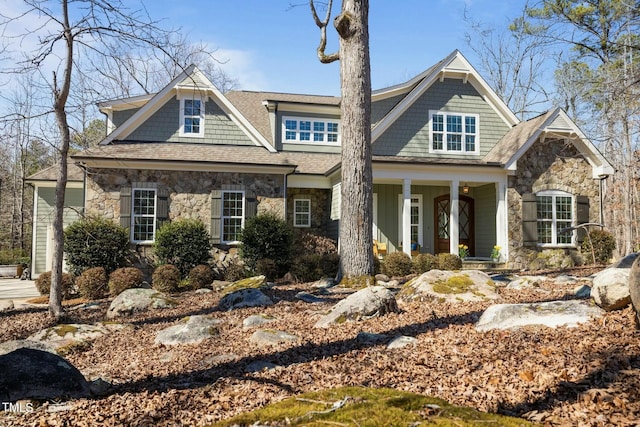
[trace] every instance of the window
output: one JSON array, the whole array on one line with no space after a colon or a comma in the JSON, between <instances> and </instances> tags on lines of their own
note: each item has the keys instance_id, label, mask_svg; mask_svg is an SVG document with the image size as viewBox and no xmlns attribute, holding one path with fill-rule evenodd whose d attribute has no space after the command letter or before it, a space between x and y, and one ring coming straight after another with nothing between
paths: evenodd
<instances>
[{"instance_id":1,"label":"window","mask_svg":"<svg viewBox=\"0 0 640 427\"><path fill-rule=\"evenodd\" d=\"M422 246L423 244L422 232L423 228L422 217L422 195L418 194L419 195L411 195L410 220L410 234L412 243L417 243ZM404 201L402 195L399 195L399 235L401 239L403 234L402 232L403 218L402 210Z\"/></svg>"},{"instance_id":2,"label":"window","mask_svg":"<svg viewBox=\"0 0 640 427\"><path fill-rule=\"evenodd\" d=\"M204 102L199 98L184 98L180 100L180 111L181 115L180 119L181 123L180 128L180 136L196 136L200 137L204 136Z\"/></svg>"},{"instance_id":3,"label":"window","mask_svg":"<svg viewBox=\"0 0 640 427\"><path fill-rule=\"evenodd\" d=\"M226 191L222 193L222 214L221 218L222 222L222 241L226 243L238 242L243 225L244 217L244 192L240 191Z\"/></svg>"},{"instance_id":4,"label":"window","mask_svg":"<svg viewBox=\"0 0 640 427\"><path fill-rule=\"evenodd\" d=\"M294 199L294 227L311 227L311 199Z\"/></svg>"},{"instance_id":5,"label":"window","mask_svg":"<svg viewBox=\"0 0 640 427\"><path fill-rule=\"evenodd\" d=\"M320 144L335 145L339 144L339 122L321 119L288 117L283 117L283 134L285 143L315 143Z\"/></svg>"},{"instance_id":6,"label":"window","mask_svg":"<svg viewBox=\"0 0 640 427\"><path fill-rule=\"evenodd\" d=\"M537 228L538 243L542 245L573 245L575 232L571 231L563 232L563 230L573 225L573 196L567 193L559 191L544 191L536 194Z\"/></svg>"},{"instance_id":7,"label":"window","mask_svg":"<svg viewBox=\"0 0 640 427\"><path fill-rule=\"evenodd\" d=\"M154 240L156 225L156 189L133 189L132 200L133 206L131 218L132 241L138 243L151 242Z\"/></svg>"},{"instance_id":8,"label":"window","mask_svg":"<svg viewBox=\"0 0 640 427\"><path fill-rule=\"evenodd\" d=\"M430 152L470 153L475 154L479 153L478 140L478 115L440 112L430 112Z\"/></svg>"}]
</instances>

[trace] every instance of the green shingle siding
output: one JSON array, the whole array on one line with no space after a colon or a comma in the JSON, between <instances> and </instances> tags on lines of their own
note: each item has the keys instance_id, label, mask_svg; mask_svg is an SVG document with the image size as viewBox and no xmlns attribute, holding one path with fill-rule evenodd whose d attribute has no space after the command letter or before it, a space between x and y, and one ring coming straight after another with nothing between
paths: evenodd
<instances>
[{"instance_id":1,"label":"green shingle siding","mask_svg":"<svg viewBox=\"0 0 640 427\"><path fill-rule=\"evenodd\" d=\"M121 111L114 111L112 116L112 120L114 125L116 128L120 126L134 114L140 109L138 108L134 108L130 109Z\"/></svg>"},{"instance_id":2,"label":"green shingle siding","mask_svg":"<svg viewBox=\"0 0 640 427\"><path fill-rule=\"evenodd\" d=\"M486 154L508 130L508 127L470 83L464 83L460 80L454 79L446 79L442 82L436 81L419 99L380 136L373 146L375 155L391 155L425 157L452 157L457 155L447 154L429 154L429 110L446 111L475 114L479 114L480 155L473 158L480 158Z\"/></svg>"},{"instance_id":3,"label":"green shingle siding","mask_svg":"<svg viewBox=\"0 0 640 427\"><path fill-rule=\"evenodd\" d=\"M493 247L496 243L496 209L497 205L495 184L489 184L474 188L471 194L475 201L475 255L481 257L489 257Z\"/></svg>"},{"instance_id":4,"label":"green shingle siding","mask_svg":"<svg viewBox=\"0 0 640 427\"><path fill-rule=\"evenodd\" d=\"M403 94L397 96L378 101L372 102L371 111L371 119L372 125L376 123L389 113L389 111L403 99L407 94Z\"/></svg>"}]
</instances>

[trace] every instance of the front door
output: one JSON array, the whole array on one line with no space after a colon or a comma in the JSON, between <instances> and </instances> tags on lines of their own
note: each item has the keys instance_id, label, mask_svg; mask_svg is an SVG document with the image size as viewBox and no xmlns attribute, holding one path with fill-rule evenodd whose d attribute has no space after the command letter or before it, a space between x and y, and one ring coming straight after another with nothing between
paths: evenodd
<instances>
[{"instance_id":1,"label":"front door","mask_svg":"<svg viewBox=\"0 0 640 427\"><path fill-rule=\"evenodd\" d=\"M450 195L447 194L436 198L434 203L435 221L435 253L450 253L450 240L449 236L450 228ZM473 257L475 252L474 245L474 226L473 222L474 214L474 202L472 198L460 195L459 198L459 244L466 244L469 248L469 255Z\"/></svg>"}]
</instances>

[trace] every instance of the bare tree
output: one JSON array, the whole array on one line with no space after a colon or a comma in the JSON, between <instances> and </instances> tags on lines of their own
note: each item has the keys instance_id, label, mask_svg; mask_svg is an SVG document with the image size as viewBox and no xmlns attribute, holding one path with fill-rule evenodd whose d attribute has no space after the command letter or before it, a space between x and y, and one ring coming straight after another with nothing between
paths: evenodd
<instances>
[{"instance_id":1,"label":"bare tree","mask_svg":"<svg viewBox=\"0 0 640 427\"><path fill-rule=\"evenodd\" d=\"M60 0L56 2L41 0L23 0L22 5L25 9L10 16L6 11L1 16L0 26L4 31L5 37L13 37L19 41L16 46L35 46L18 53L25 59L18 62L18 66L7 72L21 73L36 70L43 79L48 69L52 77L46 78L52 99L48 112L54 115L59 136L57 147L58 157L58 175L55 188L56 198L53 222L53 255L49 311L56 319L60 319L64 313L61 300L61 286L63 255L63 214L67 174L67 160L71 139L71 129L68 103L74 82L79 74L88 73L89 68L81 68L91 61L80 61L87 58L110 58L112 51L108 48L117 42L120 47L134 52L142 47L152 47L164 52L169 52L172 32L161 28L156 21L151 19L144 8L133 10L119 0ZM14 34L10 28L18 23L28 26L29 18L35 19L36 27ZM31 35L39 37L37 43L32 44Z\"/></svg>"},{"instance_id":2,"label":"bare tree","mask_svg":"<svg viewBox=\"0 0 640 427\"><path fill-rule=\"evenodd\" d=\"M321 36L317 52L319 60L324 64L340 60L341 90L341 143L342 147L340 237L340 271L338 279L370 282L373 271L372 208L373 210L372 181L371 115L371 89L368 20L369 0L343 0L341 12L334 20L334 26L339 37L339 52L330 54L325 53L327 42L327 29L331 16L332 0L327 1L325 18L320 20L313 0L310 0L310 7L315 22L320 30Z\"/></svg>"}]
</instances>

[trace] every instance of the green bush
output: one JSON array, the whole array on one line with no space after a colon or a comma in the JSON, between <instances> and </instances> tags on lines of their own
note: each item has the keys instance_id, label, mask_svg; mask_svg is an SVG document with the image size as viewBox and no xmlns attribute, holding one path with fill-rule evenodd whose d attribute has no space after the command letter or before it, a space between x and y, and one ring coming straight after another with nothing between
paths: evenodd
<instances>
[{"instance_id":1,"label":"green bush","mask_svg":"<svg viewBox=\"0 0 640 427\"><path fill-rule=\"evenodd\" d=\"M199 289L209 287L212 283L214 279L214 275L213 271L210 266L205 264L201 264L194 267L190 270L188 276L189 286L193 289Z\"/></svg>"},{"instance_id":2,"label":"green bush","mask_svg":"<svg viewBox=\"0 0 640 427\"><path fill-rule=\"evenodd\" d=\"M256 267L256 273L259 275L263 275L269 280L275 280L278 276L278 269L276 264L274 260L268 258L257 260Z\"/></svg>"},{"instance_id":3,"label":"green bush","mask_svg":"<svg viewBox=\"0 0 640 427\"><path fill-rule=\"evenodd\" d=\"M318 254L322 255L325 254L337 253L337 245L334 240L311 231L302 229L296 229L294 233L294 240L293 245L296 249L296 251L299 255Z\"/></svg>"},{"instance_id":4,"label":"green bush","mask_svg":"<svg viewBox=\"0 0 640 427\"><path fill-rule=\"evenodd\" d=\"M143 273L139 268L131 267L124 267L114 270L109 276L109 283L108 281L109 292L111 296L116 296L128 289L140 287L143 282Z\"/></svg>"},{"instance_id":5,"label":"green bush","mask_svg":"<svg viewBox=\"0 0 640 427\"><path fill-rule=\"evenodd\" d=\"M78 275L87 269L94 267L102 267L109 273L124 265L129 252L129 236L126 229L107 219L96 217L87 217L71 224L64 230L64 250L67 264L71 273Z\"/></svg>"},{"instance_id":6,"label":"green bush","mask_svg":"<svg viewBox=\"0 0 640 427\"><path fill-rule=\"evenodd\" d=\"M250 218L245 221L245 226L241 234L241 244L239 248L239 253L249 270L254 271L256 270L258 260L265 259L270 259L275 262L277 269L277 275L284 275L289 267L293 240L293 232L292 227L281 218L273 213L264 213Z\"/></svg>"},{"instance_id":7,"label":"green bush","mask_svg":"<svg viewBox=\"0 0 640 427\"><path fill-rule=\"evenodd\" d=\"M332 252L322 254L319 263L319 267L322 272L322 277L336 277L339 267L340 261L340 257L338 253Z\"/></svg>"},{"instance_id":8,"label":"green bush","mask_svg":"<svg viewBox=\"0 0 640 427\"><path fill-rule=\"evenodd\" d=\"M74 276L68 273L62 273L62 299L69 299L75 295ZM51 271L41 273L35 281L35 285L37 289L41 295L49 295L51 286Z\"/></svg>"},{"instance_id":9,"label":"green bush","mask_svg":"<svg viewBox=\"0 0 640 427\"><path fill-rule=\"evenodd\" d=\"M94 267L84 271L81 275L77 277L75 283L79 293L82 297L91 300L101 299L106 297L108 289L108 280L106 272L103 267Z\"/></svg>"},{"instance_id":10,"label":"green bush","mask_svg":"<svg viewBox=\"0 0 640 427\"><path fill-rule=\"evenodd\" d=\"M594 229L589 232L590 240L587 236L582 243L581 248L582 255L587 262L593 262L593 255L595 255L595 262L601 264L608 264L612 258L616 245L615 237L608 231L600 229ZM594 249L592 254L592 244Z\"/></svg>"},{"instance_id":11,"label":"green bush","mask_svg":"<svg viewBox=\"0 0 640 427\"><path fill-rule=\"evenodd\" d=\"M422 253L415 256L412 260L412 272L417 274L421 274L431 270L439 267L438 259L435 255L428 253Z\"/></svg>"},{"instance_id":12,"label":"green bush","mask_svg":"<svg viewBox=\"0 0 640 427\"><path fill-rule=\"evenodd\" d=\"M168 264L157 266L152 275L152 288L164 293L173 293L177 292L181 281L181 275L179 270L176 266Z\"/></svg>"},{"instance_id":13,"label":"green bush","mask_svg":"<svg viewBox=\"0 0 640 427\"><path fill-rule=\"evenodd\" d=\"M158 259L160 264L170 264L177 267L182 277L186 277L191 268L201 264L206 264L210 257L210 253L211 247L209 234L205 226L200 220L192 219L178 219L178 220L166 223L157 231L155 241L153 245L154 249L154 254Z\"/></svg>"},{"instance_id":14,"label":"green bush","mask_svg":"<svg viewBox=\"0 0 640 427\"><path fill-rule=\"evenodd\" d=\"M236 260L228 265L224 270L223 274L224 280L230 282L234 282L248 277L247 270L243 263L239 262L239 260Z\"/></svg>"},{"instance_id":15,"label":"green bush","mask_svg":"<svg viewBox=\"0 0 640 427\"><path fill-rule=\"evenodd\" d=\"M437 257L438 263L438 268L441 270L450 270L448 271L461 270L462 268L462 260L459 256L455 254L445 253L439 253Z\"/></svg>"},{"instance_id":16,"label":"green bush","mask_svg":"<svg viewBox=\"0 0 640 427\"><path fill-rule=\"evenodd\" d=\"M30 265L30 259L29 255L26 250L18 248L13 249L6 249L0 250L0 265L17 265L21 264L26 266Z\"/></svg>"},{"instance_id":17,"label":"green bush","mask_svg":"<svg viewBox=\"0 0 640 427\"><path fill-rule=\"evenodd\" d=\"M309 282L328 277L336 277L339 266L339 255L335 253L328 253L324 254L306 254L294 258L291 265L291 273L298 282Z\"/></svg>"},{"instance_id":18,"label":"green bush","mask_svg":"<svg viewBox=\"0 0 640 427\"><path fill-rule=\"evenodd\" d=\"M411 257L407 254L403 252L398 251L391 253L384 258L382 265L382 272L388 276L393 277L405 276L411 273L412 263Z\"/></svg>"}]
</instances>

